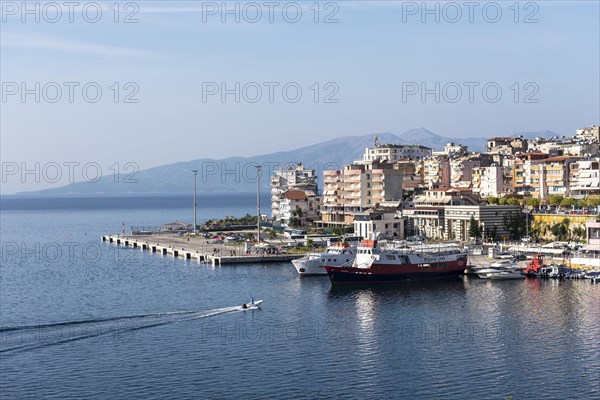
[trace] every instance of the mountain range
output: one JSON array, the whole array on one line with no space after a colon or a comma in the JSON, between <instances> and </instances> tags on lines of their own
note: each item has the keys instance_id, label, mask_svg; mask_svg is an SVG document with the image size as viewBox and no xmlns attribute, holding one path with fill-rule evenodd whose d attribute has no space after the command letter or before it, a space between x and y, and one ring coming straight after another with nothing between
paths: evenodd
<instances>
[{"instance_id":1,"label":"mountain range","mask_svg":"<svg viewBox=\"0 0 600 400\"><path fill-rule=\"evenodd\" d=\"M380 144L418 144L429 147L437 151L442 150L445 145L451 142L468 146L470 151L484 151L488 137L451 138L438 135L424 128L410 130L398 135L390 133L380 133L336 138L320 143L292 150L248 157L233 157L222 159L213 159L205 158L159 166L140 171L129 177L130 183L123 183L125 176L120 176L117 184L113 175L105 176L94 182L79 182L60 187L33 192L22 192L18 194L163 194L190 193L193 183L191 170L198 170L198 192L248 192L256 190L256 165L262 165L261 190L270 190L270 176L274 169L299 163L316 170L317 176L322 177L323 170L332 170L362 158L365 148L374 146L374 136L378 136ZM516 134L531 139L537 137L550 138L559 134L547 130L538 132L524 132Z\"/></svg>"}]
</instances>

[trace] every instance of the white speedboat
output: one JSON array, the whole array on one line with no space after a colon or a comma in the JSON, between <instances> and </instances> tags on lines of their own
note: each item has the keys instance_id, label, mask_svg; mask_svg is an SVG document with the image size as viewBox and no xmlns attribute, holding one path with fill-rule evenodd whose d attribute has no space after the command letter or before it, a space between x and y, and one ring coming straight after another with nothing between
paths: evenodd
<instances>
[{"instance_id":1,"label":"white speedboat","mask_svg":"<svg viewBox=\"0 0 600 400\"><path fill-rule=\"evenodd\" d=\"M352 263L356 256L356 247L345 244L341 244L342 245L329 246L325 253L312 253L298 259L291 261L300 275L327 275L324 265L333 266L340 266Z\"/></svg>"},{"instance_id":2,"label":"white speedboat","mask_svg":"<svg viewBox=\"0 0 600 400\"><path fill-rule=\"evenodd\" d=\"M248 310L254 310L259 309L261 305L263 302L263 300L257 300L255 301L251 301L250 303L246 303L241 306L240 308L245 311Z\"/></svg>"},{"instance_id":3,"label":"white speedboat","mask_svg":"<svg viewBox=\"0 0 600 400\"><path fill-rule=\"evenodd\" d=\"M502 269L496 268L480 268L474 273L480 278L485 279L489 279L489 274L495 274L503 271Z\"/></svg>"},{"instance_id":4,"label":"white speedboat","mask_svg":"<svg viewBox=\"0 0 600 400\"><path fill-rule=\"evenodd\" d=\"M502 280L519 279L523 279L527 276L519 269L508 269L506 270L500 270L502 271L488 273L488 279L495 280Z\"/></svg>"}]
</instances>

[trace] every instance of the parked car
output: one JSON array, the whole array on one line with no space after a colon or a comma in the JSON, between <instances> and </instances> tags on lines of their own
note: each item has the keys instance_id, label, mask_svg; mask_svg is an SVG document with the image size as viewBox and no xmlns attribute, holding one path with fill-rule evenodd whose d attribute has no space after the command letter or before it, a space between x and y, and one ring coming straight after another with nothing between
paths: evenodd
<instances>
[{"instance_id":1,"label":"parked car","mask_svg":"<svg viewBox=\"0 0 600 400\"><path fill-rule=\"evenodd\" d=\"M521 238L521 241L526 242L531 242L532 240L530 236L525 236Z\"/></svg>"}]
</instances>

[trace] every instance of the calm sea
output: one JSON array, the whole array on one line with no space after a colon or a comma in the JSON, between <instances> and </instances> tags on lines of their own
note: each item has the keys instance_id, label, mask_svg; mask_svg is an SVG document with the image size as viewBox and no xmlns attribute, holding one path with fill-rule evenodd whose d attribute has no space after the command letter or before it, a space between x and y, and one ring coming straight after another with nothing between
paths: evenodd
<instances>
[{"instance_id":1,"label":"calm sea","mask_svg":"<svg viewBox=\"0 0 600 400\"><path fill-rule=\"evenodd\" d=\"M537 280L488 282L473 279L383 287L331 288L327 277L300 278L290 263L217 267L104 244L99 235L120 232L122 225L156 225L177 219L192 222L192 200L188 197L155 197L55 198L1 197L0 219L2 258L0 273L0 392L5 399L49 398L204 399L314 398L373 399L505 399L600 399L600 286L584 281ZM199 200L198 220L256 212L254 195L203 195ZM247 312L233 310L251 297L265 300L263 310Z\"/></svg>"}]
</instances>

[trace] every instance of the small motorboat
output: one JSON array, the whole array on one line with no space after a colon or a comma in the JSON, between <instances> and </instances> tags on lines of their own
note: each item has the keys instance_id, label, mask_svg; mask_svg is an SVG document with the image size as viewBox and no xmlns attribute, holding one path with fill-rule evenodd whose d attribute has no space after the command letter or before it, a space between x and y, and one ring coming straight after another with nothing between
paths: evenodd
<instances>
[{"instance_id":1,"label":"small motorboat","mask_svg":"<svg viewBox=\"0 0 600 400\"><path fill-rule=\"evenodd\" d=\"M240 307L242 311L250 310L254 310L259 309L263 301L264 300L253 300L249 303L245 303Z\"/></svg>"},{"instance_id":2,"label":"small motorboat","mask_svg":"<svg viewBox=\"0 0 600 400\"><path fill-rule=\"evenodd\" d=\"M493 280L500 280L519 279L523 279L527 276L519 269L506 269L508 270L504 270L496 272L488 273L488 274L487 278Z\"/></svg>"},{"instance_id":3,"label":"small motorboat","mask_svg":"<svg viewBox=\"0 0 600 400\"><path fill-rule=\"evenodd\" d=\"M502 271L501 269L493 268L479 268L475 273L479 278L484 279L489 279L489 274L493 274L498 273Z\"/></svg>"}]
</instances>

